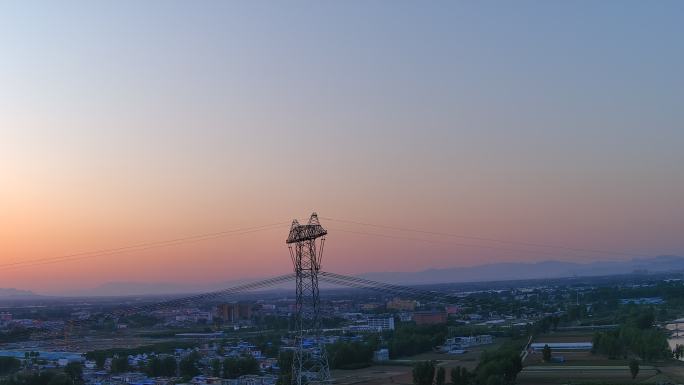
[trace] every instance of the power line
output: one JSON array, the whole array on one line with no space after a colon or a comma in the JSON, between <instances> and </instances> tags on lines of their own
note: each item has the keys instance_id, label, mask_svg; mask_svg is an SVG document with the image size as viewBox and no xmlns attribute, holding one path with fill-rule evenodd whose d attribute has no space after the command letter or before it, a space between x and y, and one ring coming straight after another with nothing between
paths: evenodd
<instances>
[{"instance_id":1,"label":"power line","mask_svg":"<svg viewBox=\"0 0 684 385\"><path fill-rule=\"evenodd\" d=\"M270 278L238 285L221 290L196 294L188 296L128 307L101 314L85 319L72 320L68 321L69 327L80 327L91 321L115 319L129 316L142 312L149 312L171 308L191 303L199 302L217 298L230 297L245 293L250 291L278 286L294 279L295 275L291 273ZM322 279L327 282L338 285L381 292L386 294L410 296L427 300L435 300L447 302L454 301L457 297L436 291L429 291L407 286L391 284L367 279L328 272L320 272ZM62 331L64 327L52 326L45 330L53 333Z\"/></svg>"},{"instance_id":2,"label":"power line","mask_svg":"<svg viewBox=\"0 0 684 385\"><path fill-rule=\"evenodd\" d=\"M452 302L458 298L452 295L442 293L435 291L430 291L402 285L397 285L350 276L328 272L320 272L323 280L330 283L362 289L374 290L393 295L406 295L431 301L436 300L440 300L446 302Z\"/></svg>"},{"instance_id":3,"label":"power line","mask_svg":"<svg viewBox=\"0 0 684 385\"><path fill-rule=\"evenodd\" d=\"M3 264L0 265L0 270L6 270L25 267L87 259L133 251L138 251L204 241L214 239L232 236L242 235L250 233L275 229L290 223L288 222L282 222L272 224L252 227L215 232L165 240L140 243L128 246L77 253L53 257L40 258L26 261L21 261Z\"/></svg>"},{"instance_id":4,"label":"power line","mask_svg":"<svg viewBox=\"0 0 684 385\"><path fill-rule=\"evenodd\" d=\"M552 256L545 254L540 254L539 252L521 249L516 249L487 245L469 244L431 239L418 238L369 232L348 230L335 228L329 228L334 231L367 236L371 236L384 238L404 240L423 242L436 244L440 244L474 248L479 248L499 250L517 253L522 253L528 256L536 256L545 258L560 257L568 257L590 259L594 259L595 256L572 254L563 254Z\"/></svg>"},{"instance_id":5,"label":"power line","mask_svg":"<svg viewBox=\"0 0 684 385\"><path fill-rule=\"evenodd\" d=\"M599 254L604 254L637 257L643 257L642 254L631 253L607 250L582 248L551 244L508 240L486 237L449 233L416 229L407 228L378 224L373 224L364 222L333 218L329 217L321 217L321 219L343 223L393 230L398 231L420 233L438 236L442 236L483 241L517 245L532 247L559 249L577 252L585 252Z\"/></svg>"},{"instance_id":6,"label":"power line","mask_svg":"<svg viewBox=\"0 0 684 385\"><path fill-rule=\"evenodd\" d=\"M97 315L91 318L68 321L71 326L81 326L90 321L97 320L102 320L115 319L132 315L145 311L155 311L178 306L193 302L198 302L221 297L228 297L237 295L254 290L267 288L277 286L294 279L294 274L292 273L252 282L245 283L221 290L196 294L189 296L154 302L141 305L128 307ZM60 325L46 328L47 332L58 332L64 329Z\"/></svg>"}]
</instances>

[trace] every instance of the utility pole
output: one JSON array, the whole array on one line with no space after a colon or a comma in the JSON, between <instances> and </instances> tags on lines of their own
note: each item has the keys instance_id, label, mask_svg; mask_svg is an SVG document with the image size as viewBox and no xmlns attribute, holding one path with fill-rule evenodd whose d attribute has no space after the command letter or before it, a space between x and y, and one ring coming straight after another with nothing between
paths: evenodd
<instances>
[{"instance_id":1,"label":"utility pole","mask_svg":"<svg viewBox=\"0 0 684 385\"><path fill-rule=\"evenodd\" d=\"M292 368L292 385L315 384L325 384L330 382L330 374L327 356L321 336L321 322L318 274L320 270L324 244L327 231L320 225L317 214L313 213L310 217L308 223L303 225L296 220L293 220L287 242L294 268L296 283L295 330L295 347Z\"/></svg>"}]
</instances>

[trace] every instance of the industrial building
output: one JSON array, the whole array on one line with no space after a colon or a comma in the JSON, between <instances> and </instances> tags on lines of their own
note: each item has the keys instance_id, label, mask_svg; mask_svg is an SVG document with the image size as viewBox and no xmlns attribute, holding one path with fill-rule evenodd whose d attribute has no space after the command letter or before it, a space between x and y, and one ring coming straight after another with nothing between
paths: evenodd
<instances>
[{"instance_id":1,"label":"industrial building","mask_svg":"<svg viewBox=\"0 0 684 385\"><path fill-rule=\"evenodd\" d=\"M252 308L251 304L247 303L227 303L218 305L216 309L217 316L221 318L227 322L236 322L240 320L247 320L251 319L252 315Z\"/></svg>"}]
</instances>

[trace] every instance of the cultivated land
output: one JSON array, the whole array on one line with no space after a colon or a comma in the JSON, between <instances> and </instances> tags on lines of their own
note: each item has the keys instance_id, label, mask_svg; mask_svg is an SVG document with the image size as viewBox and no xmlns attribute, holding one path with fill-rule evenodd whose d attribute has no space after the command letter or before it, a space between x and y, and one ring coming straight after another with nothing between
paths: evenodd
<instances>
[{"instance_id":1,"label":"cultivated land","mask_svg":"<svg viewBox=\"0 0 684 385\"><path fill-rule=\"evenodd\" d=\"M408 365L375 365L367 368L352 370L335 370L331 372L335 384L348 385L370 385L393 384L404 384L408 385L412 384L412 375L411 373L412 367Z\"/></svg>"},{"instance_id":2,"label":"cultivated land","mask_svg":"<svg viewBox=\"0 0 684 385\"><path fill-rule=\"evenodd\" d=\"M410 357L405 360L398 360L401 361L410 361L415 362L429 360L433 360L438 361L438 366L444 366L448 372L450 368L459 366L461 367L465 367L469 370L474 370L482 353L486 350L491 351L495 351L510 339L502 337L500 338L496 338L494 343L466 348L467 352L463 354L449 354L438 352L432 352L424 353Z\"/></svg>"},{"instance_id":3,"label":"cultivated land","mask_svg":"<svg viewBox=\"0 0 684 385\"><path fill-rule=\"evenodd\" d=\"M543 363L541 352L530 354L524 362L524 369L518 376L516 383L520 385L571 384L655 384L681 383L684 376L684 365L676 362L668 362L648 364L641 364L639 372L636 378L632 379L629 368L629 360L612 360L604 355L594 354L588 351L552 351L553 356L563 356L565 361L561 363ZM552 342L586 342L592 340L593 332L552 332L541 335L532 341L541 343Z\"/></svg>"},{"instance_id":4,"label":"cultivated land","mask_svg":"<svg viewBox=\"0 0 684 385\"><path fill-rule=\"evenodd\" d=\"M467 353L458 355L454 355L438 352L429 352L391 361L392 365L374 365L367 368L352 370L336 370L332 373L336 384L352 385L350 384L363 385L398 384L404 384L408 385L412 384L412 365L417 362L429 360L437 361L437 366L441 366L445 367L448 376L450 369L459 366L473 370L477 365L480 355L486 350L494 351L506 342L509 338L500 338L491 344L478 346L469 348Z\"/></svg>"}]
</instances>

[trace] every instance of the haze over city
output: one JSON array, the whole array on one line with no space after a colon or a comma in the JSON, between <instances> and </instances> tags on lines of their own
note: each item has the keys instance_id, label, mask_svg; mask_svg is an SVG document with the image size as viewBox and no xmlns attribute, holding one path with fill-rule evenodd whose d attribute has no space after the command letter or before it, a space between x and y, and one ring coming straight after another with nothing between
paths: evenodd
<instances>
[{"instance_id":1,"label":"haze over city","mask_svg":"<svg viewBox=\"0 0 684 385\"><path fill-rule=\"evenodd\" d=\"M682 8L681 2L437 2L428 7L417 2L312 2L301 8L274 2L146 2L2 3L0 15L0 286L51 294L80 292L110 282L181 283L198 284L268 277L293 271L285 241L292 218L304 220L315 210L328 231L324 269L346 274L423 270L509 262L567 261L575 264L683 254L684 198L684 75ZM31 262L67 255L274 224L264 229L194 242L47 263Z\"/></svg>"}]
</instances>

